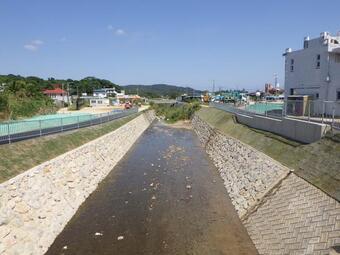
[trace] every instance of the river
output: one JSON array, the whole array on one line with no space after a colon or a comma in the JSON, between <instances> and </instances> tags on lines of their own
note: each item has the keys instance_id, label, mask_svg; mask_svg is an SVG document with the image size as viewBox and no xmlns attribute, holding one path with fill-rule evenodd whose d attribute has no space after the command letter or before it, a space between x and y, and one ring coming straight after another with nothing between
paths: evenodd
<instances>
[{"instance_id":1,"label":"river","mask_svg":"<svg viewBox=\"0 0 340 255\"><path fill-rule=\"evenodd\" d=\"M193 130L174 128L159 123L155 123L148 129L81 207L52 245L46 254L71 255L104 255L108 254L126 255L145 254L156 255L169 254L173 255L192 254L213 255L230 254L234 255L243 254L258 254L244 227L240 221L228 196L218 172L208 157Z\"/></svg>"}]
</instances>

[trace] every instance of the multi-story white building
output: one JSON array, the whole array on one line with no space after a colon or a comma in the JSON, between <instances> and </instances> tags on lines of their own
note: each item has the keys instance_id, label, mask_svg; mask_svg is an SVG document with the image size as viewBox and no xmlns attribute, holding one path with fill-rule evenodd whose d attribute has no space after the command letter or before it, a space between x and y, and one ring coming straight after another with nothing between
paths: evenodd
<instances>
[{"instance_id":1,"label":"multi-story white building","mask_svg":"<svg viewBox=\"0 0 340 255\"><path fill-rule=\"evenodd\" d=\"M113 96L114 97L117 93L115 89L116 88L102 88L100 89L94 89L93 92L93 96L96 97L105 98Z\"/></svg>"},{"instance_id":2,"label":"multi-story white building","mask_svg":"<svg viewBox=\"0 0 340 255\"><path fill-rule=\"evenodd\" d=\"M312 39L305 37L303 44L303 49L293 51L289 47L284 54L285 58L285 95L286 99L293 95L300 95L309 96L310 98L319 102L328 101L334 101L333 106L329 103L324 106L321 104L314 110L318 112L323 111L329 115L336 104L337 104L336 111L338 116L340 112L340 35L332 36L326 32L322 32L319 38Z\"/></svg>"}]
</instances>

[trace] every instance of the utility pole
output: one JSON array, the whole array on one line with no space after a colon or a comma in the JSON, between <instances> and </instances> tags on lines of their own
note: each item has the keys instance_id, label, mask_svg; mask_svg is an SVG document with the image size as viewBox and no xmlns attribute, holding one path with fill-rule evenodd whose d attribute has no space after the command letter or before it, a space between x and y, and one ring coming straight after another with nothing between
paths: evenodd
<instances>
[{"instance_id":1,"label":"utility pole","mask_svg":"<svg viewBox=\"0 0 340 255\"><path fill-rule=\"evenodd\" d=\"M213 80L213 90L212 91L214 95L215 89L215 80Z\"/></svg>"},{"instance_id":2,"label":"utility pole","mask_svg":"<svg viewBox=\"0 0 340 255\"><path fill-rule=\"evenodd\" d=\"M276 89L278 85L278 76L275 72L274 75L274 85Z\"/></svg>"},{"instance_id":3,"label":"utility pole","mask_svg":"<svg viewBox=\"0 0 340 255\"><path fill-rule=\"evenodd\" d=\"M63 108L64 106L64 102L65 104L64 99L64 83L60 84L62 85L62 96Z\"/></svg>"},{"instance_id":4,"label":"utility pole","mask_svg":"<svg viewBox=\"0 0 340 255\"><path fill-rule=\"evenodd\" d=\"M69 82L67 82L67 103L70 104L70 100L69 91Z\"/></svg>"}]
</instances>

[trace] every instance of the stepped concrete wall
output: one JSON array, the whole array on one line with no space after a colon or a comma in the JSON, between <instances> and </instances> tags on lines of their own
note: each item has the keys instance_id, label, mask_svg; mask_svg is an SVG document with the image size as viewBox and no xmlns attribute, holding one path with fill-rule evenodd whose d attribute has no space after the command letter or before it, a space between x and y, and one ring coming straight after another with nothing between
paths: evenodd
<instances>
[{"instance_id":1,"label":"stepped concrete wall","mask_svg":"<svg viewBox=\"0 0 340 255\"><path fill-rule=\"evenodd\" d=\"M0 185L0 254L13 254L23 255L28 254L37 255L45 253L56 237L60 233L79 207L120 160L150 124L154 117L153 112L147 112L137 117L118 129L69 152L33 168L19 175Z\"/></svg>"},{"instance_id":2,"label":"stepped concrete wall","mask_svg":"<svg viewBox=\"0 0 340 255\"><path fill-rule=\"evenodd\" d=\"M193 127L210 157L219 171L229 195L241 219L245 225L249 234L260 254L330 254L331 247L340 245L340 203L302 179L274 160L237 140L227 136L215 130L196 115L192 120Z\"/></svg>"}]
</instances>

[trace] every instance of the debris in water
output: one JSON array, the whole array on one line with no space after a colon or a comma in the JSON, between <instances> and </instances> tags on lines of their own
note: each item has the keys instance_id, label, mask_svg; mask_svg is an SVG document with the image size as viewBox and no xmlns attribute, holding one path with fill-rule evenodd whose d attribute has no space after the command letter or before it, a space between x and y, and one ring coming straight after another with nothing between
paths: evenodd
<instances>
[{"instance_id":1,"label":"debris in water","mask_svg":"<svg viewBox=\"0 0 340 255\"><path fill-rule=\"evenodd\" d=\"M152 197L152 200L155 200L156 198L156 196L154 194Z\"/></svg>"},{"instance_id":2,"label":"debris in water","mask_svg":"<svg viewBox=\"0 0 340 255\"><path fill-rule=\"evenodd\" d=\"M187 185L186 187L187 189L191 189L191 185Z\"/></svg>"},{"instance_id":3,"label":"debris in water","mask_svg":"<svg viewBox=\"0 0 340 255\"><path fill-rule=\"evenodd\" d=\"M125 201L125 204L128 204L128 201Z\"/></svg>"},{"instance_id":4,"label":"debris in water","mask_svg":"<svg viewBox=\"0 0 340 255\"><path fill-rule=\"evenodd\" d=\"M151 166L154 166L153 162L152 164L151 162Z\"/></svg>"},{"instance_id":5,"label":"debris in water","mask_svg":"<svg viewBox=\"0 0 340 255\"><path fill-rule=\"evenodd\" d=\"M96 231L95 236L103 236L103 234L99 232L97 232Z\"/></svg>"},{"instance_id":6,"label":"debris in water","mask_svg":"<svg viewBox=\"0 0 340 255\"><path fill-rule=\"evenodd\" d=\"M154 183L152 183L151 182L150 187L153 187L154 185Z\"/></svg>"},{"instance_id":7,"label":"debris in water","mask_svg":"<svg viewBox=\"0 0 340 255\"><path fill-rule=\"evenodd\" d=\"M69 247L65 246L64 245L63 250L67 250L67 248Z\"/></svg>"},{"instance_id":8,"label":"debris in water","mask_svg":"<svg viewBox=\"0 0 340 255\"><path fill-rule=\"evenodd\" d=\"M117 239L119 241L124 239L124 236L118 236Z\"/></svg>"}]
</instances>

